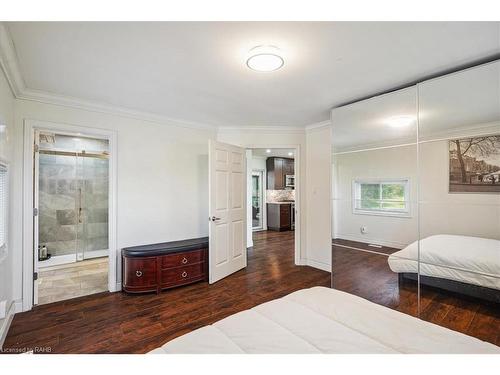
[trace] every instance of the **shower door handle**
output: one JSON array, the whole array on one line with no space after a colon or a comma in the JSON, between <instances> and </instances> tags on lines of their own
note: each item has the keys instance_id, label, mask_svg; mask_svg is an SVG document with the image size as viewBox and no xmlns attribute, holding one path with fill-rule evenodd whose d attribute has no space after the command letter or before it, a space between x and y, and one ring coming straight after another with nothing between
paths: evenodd
<instances>
[{"instance_id":1,"label":"shower door handle","mask_svg":"<svg viewBox=\"0 0 500 375\"><path fill-rule=\"evenodd\" d=\"M79 188L79 201L78 218L78 223L82 223L82 190L83 189Z\"/></svg>"}]
</instances>

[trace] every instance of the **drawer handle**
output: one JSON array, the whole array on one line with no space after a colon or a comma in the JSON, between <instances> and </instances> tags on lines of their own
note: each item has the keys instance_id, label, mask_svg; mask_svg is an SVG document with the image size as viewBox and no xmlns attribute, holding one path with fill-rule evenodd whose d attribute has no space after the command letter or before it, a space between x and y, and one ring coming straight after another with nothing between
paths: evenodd
<instances>
[{"instance_id":1,"label":"drawer handle","mask_svg":"<svg viewBox=\"0 0 500 375\"><path fill-rule=\"evenodd\" d=\"M138 270L137 269L135 273L137 277L141 277L143 274L143 272Z\"/></svg>"},{"instance_id":2,"label":"drawer handle","mask_svg":"<svg viewBox=\"0 0 500 375\"><path fill-rule=\"evenodd\" d=\"M183 278L186 278L188 274L187 273L185 270L181 275Z\"/></svg>"},{"instance_id":3,"label":"drawer handle","mask_svg":"<svg viewBox=\"0 0 500 375\"><path fill-rule=\"evenodd\" d=\"M188 260L185 256L182 260L182 263L185 264L189 261Z\"/></svg>"}]
</instances>

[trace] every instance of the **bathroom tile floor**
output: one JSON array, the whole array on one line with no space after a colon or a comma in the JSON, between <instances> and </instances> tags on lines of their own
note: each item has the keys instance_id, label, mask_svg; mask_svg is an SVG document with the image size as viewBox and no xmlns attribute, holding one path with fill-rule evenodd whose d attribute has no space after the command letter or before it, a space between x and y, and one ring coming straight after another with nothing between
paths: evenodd
<instances>
[{"instance_id":1,"label":"bathroom tile floor","mask_svg":"<svg viewBox=\"0 0 500 375\"><path fill-rule=\"evenodd\" d=\"M108 257L90 259L75 263L44 268L40 269L38 283L38 304L40 305L101 292L108 290Z\"/></svg>"}]
</instances>

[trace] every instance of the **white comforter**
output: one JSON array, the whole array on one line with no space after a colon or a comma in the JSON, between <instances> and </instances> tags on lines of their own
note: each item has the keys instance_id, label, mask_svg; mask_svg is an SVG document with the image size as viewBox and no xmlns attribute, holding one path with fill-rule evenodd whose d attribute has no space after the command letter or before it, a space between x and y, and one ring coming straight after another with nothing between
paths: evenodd
<instances>
[{"instance_id":1,"label":"white comforter","mask_svg":"<svg viewBox=\"0 0 500 375\"><path fill-rule=\"evenodd\" d=\"M420 241L420 275L435 277L467 283L500 290L500 241L492 239L454 235L434 235ZM389 266L393 272L401 273L405 272L412 273L418 273L418 240L403 249L388 257Z\"/></svg>"},{"instance_id":2,"label":"white comforter","mask_svg":"<svg viewBox=\"0 0 500 375\"><path fill-rule=\"evenodd\" d=\"M418 319L337 290L321 287L301 290L228 317L209 326L204 327L172 340L150 353L343 353L500 353L499 347Z\"/></svg>"}]
</instances>

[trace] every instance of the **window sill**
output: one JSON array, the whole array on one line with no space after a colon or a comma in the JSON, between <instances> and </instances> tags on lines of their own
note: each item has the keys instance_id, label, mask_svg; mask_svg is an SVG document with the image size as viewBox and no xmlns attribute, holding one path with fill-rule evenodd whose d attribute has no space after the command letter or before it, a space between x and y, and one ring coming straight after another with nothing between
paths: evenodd
<instances>
[{"instance_id":1,"label":"window sill","mask_svg":"<svg viewBox=\"0 0 500 375\"><path fill-rule=\"evenodd\" d=\"M388 217L407 218L412 218L412 216L410 212L399 212L381 211L377 211L363 210L355 209L354 211L353 209L353 214L358 215L380 216Z\"/></svg>"}]
</instances>

